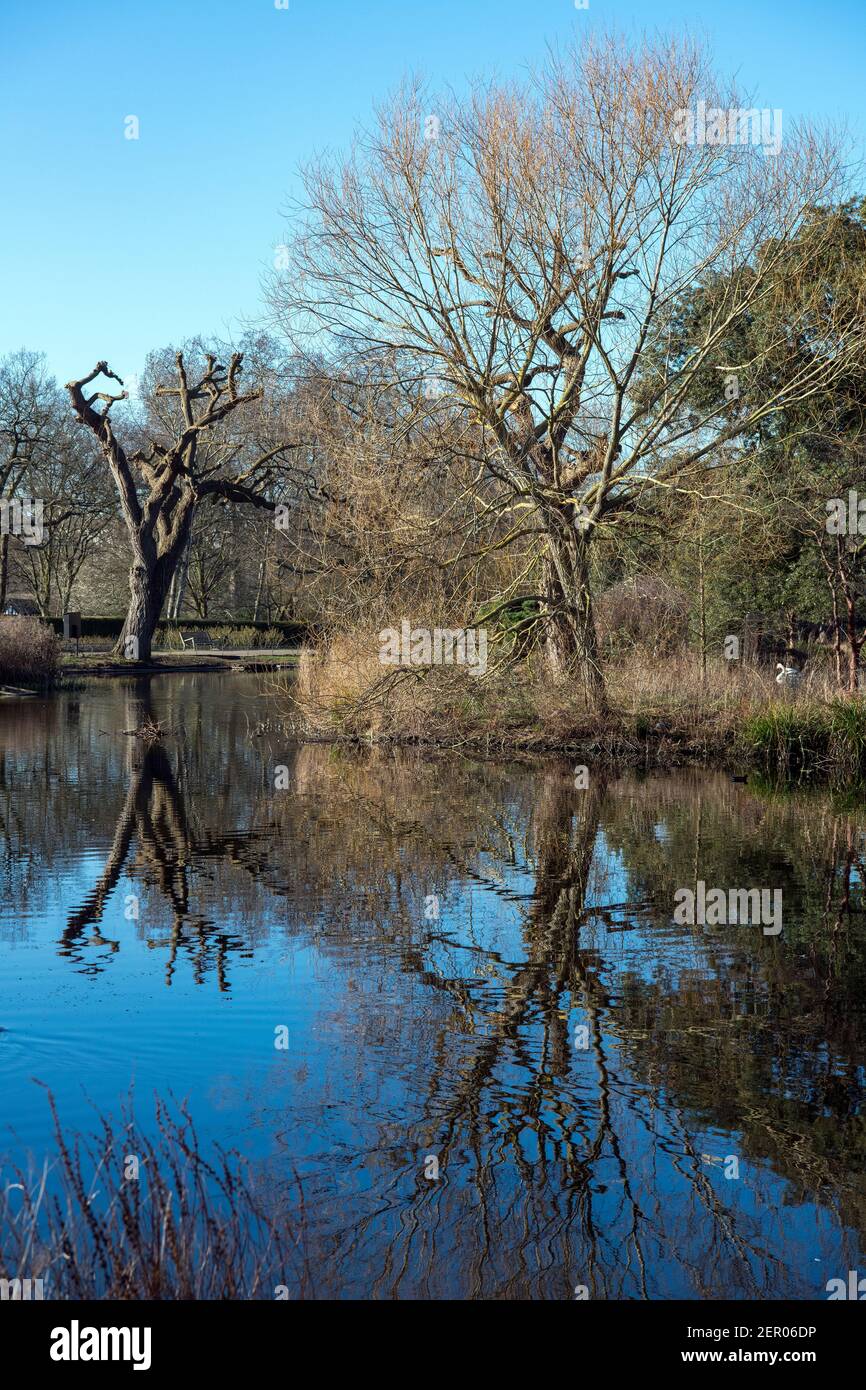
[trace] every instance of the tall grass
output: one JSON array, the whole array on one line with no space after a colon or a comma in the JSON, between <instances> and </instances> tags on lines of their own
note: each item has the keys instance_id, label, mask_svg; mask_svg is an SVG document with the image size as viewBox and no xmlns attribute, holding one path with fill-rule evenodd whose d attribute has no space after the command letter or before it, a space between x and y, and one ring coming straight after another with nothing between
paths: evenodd
<instances>
[{"instance_id":1,"label":"tall grass","mask_svg":"<svg viewBox=\"0 0 866 1390\"><path fill-rule=\"evenodd\" d=\"M694 655L685 651L658 661L636 648L605 664L609 709L603 717L587 709L581 691L567 681L553 681L540 651L519 662L509 660L509 647L490 644L488 674L482 679L455 665L428 669L383 667L378 660L378 644L373 632L340 633L328 643L302 649L297 680L286 692L301 723L308 731L337 733L352 737L402 736L420 738L498 733L547 735L553 738L617 729L633 733L650 728L659 720L674 721L684 734L712 725L717 731L734 730L746 713L779 694L770 674L724 662L710 663L704 673Z\"/></svg>"},{"instance_id":2,"label":"tall grass","mask_svg":"<svg viewBox=\"0 0 866 1390\"><path fill-rule=\"evenodd\" d=\"M866 698L835 697L826 701L800 700L788 703L772 703L747 718L741 732L742 745L774 775L790 776L805 770L823 771L840 780L859 780L866 772Z\"/></svg>"},{"instance_id":3,"label":"tall grass","mask_svg":"<svg viewBox=\"0 0 866 1390\"><path fill-rule=\"evenodd\" d=\"M587 709L581 691L567 681L552 681L540 650L520 661L509 660L508 646L491 644L489 673L482 679L456 666L427 669L381 667L375 632L342 632L328 642L302 651L297 682L283 684L284 703L290 705L298 731L339 738L431 742L455 745L483 741L490 747L569 747L586 743L621 758L666 760L672 752L695 759L719 757L756 762L774 775L786 775L808 766L859 776L866 752L866 706L861 699L838 694L828 670L814 661L796 691L779 689L772 669L713 659L703 666L696 654L684 648L663 655L633 644L604 662L608 707L603 713Z\"/></svg>"},{"instance_id":4,"label":"tall grass","mask_svg":"<svg viewBox=\"0 0 866 1390\"><path fill-rule=\"evenodd\" d=\"M0 685L45 686L56 678L61 656L61 643L53 629L38 620L27 617L0 617Z\"/></svg>"},{"instance_id":5,"label":"tall grass","mask_svg":"<svg viewBox=\"0 0 866 1390\"><path fill-rule=\"evenodd\" d=\"M181 1105L173 1113L163 1101L156 1102L156 1137L150 1138L127 1113L119 1129L102 1117L99 1131L91 1137L68 1137L63 1131L51 1096L58 1156L54 1169L36 1173L4 1168L0 1193L0 1278L42 1278L47 1298L58 1299L273 1299L278 1285L288 1287L292 1297L303 1296L313 1286L303 1228L293 1229L285 1209L254 1182L247 1160L234 1151L216 1150L206 1157L188 1112ZM138 1176L132 1177L132 1159L138 1160Z\"/></svg>"}]
</instances>

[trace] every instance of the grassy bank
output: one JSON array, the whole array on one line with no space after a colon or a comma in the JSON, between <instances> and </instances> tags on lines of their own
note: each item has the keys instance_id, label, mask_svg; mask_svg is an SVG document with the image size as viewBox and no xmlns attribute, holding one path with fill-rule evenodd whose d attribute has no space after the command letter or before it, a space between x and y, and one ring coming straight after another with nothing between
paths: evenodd
<instances>
[{"instance_id":1,"label":"grassy bank","mask_svg":"<svg viewBox=\"0 0 866 1390\"><path fill-rule=\"evenodd\" d=\"M64 677L93 676L127 678L131 675L185 673L209 673L271 671L297 664L297 651L268 651L228 655L217 652L208 656L189 651L166 654L155 653L150 663L135 663L98 652L64 654L61 669Z\"/></svg>"},{"instance_id":2,"label":"grassy bank","mask_svg":"<svg viewBox=\"0 0 866 1390\"><path fill-rule=\"evenodd\" d=\"M866 776L866 699L837 696L828 700L817 701L806 698L787 703L771 702L746 718L739 736L743 751L770 773L787 778L814 771L830 776L834 781L857 781Z\"/></svg>"},{"instance_id":3,"label":"grassy bank","mask_svg":"<svg viewBox=\"0 0 866 1390\"><path fill-rule=\"evenodd\" d=\"M771 671L724 662L709 662L704 671L695 655L684 652L658 660L636 650L606 664L607 708L602 712L590 710L574 684L552 681L539 656L519 663L492 665L483 679L458 666L423 668L382 667L369 637L342 635L327 646L302 651L296 684L284 683L281 695L296 731L304 736L355 741L410 743L489 751L561 751L635 765L710 763L736 769L759 768L772 775L820 774L845 782L866 776L866 700L840 695L826 672L809 672L797 692L780 691Z\"/></svg>"}]
</instances>

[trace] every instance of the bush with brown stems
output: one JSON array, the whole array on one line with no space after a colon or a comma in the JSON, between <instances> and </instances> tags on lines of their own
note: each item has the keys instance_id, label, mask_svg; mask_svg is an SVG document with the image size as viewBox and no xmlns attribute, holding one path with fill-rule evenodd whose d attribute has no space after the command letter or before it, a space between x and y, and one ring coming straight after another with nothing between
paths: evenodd
<instances>
[{"instance_id":1,"label":"bush with brown stems","mask_svg":"<svg viewBox=\"0 0 866 1390\"><path fill-rule=\"evenodd\" d=\"M687 594L658 575L645 574L618 581L598 597L595 612L599 639L609 651L625 650L631 647L640 647L656 656L667 655L680 649L687 643L689 632L689 599Z\"/></svg>"},{"instance_id":2,"label":"bush with brown stems","mask_svg":"<svg viewBox=\"0 0 866 1390\"><path fill-rule=\"evenodd\" d=\"M44 623L29 617L0 617L0 684L43 686L50 683L56 676L61 659L61 643L54 631Z\"/></svg>"}]
</instances>

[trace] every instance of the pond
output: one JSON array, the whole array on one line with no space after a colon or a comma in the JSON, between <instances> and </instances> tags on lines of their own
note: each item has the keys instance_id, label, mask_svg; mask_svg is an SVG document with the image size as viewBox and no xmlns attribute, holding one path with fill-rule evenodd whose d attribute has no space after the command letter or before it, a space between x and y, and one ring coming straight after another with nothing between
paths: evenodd
<instances>
[{"instance_id":1,"label":"pond","mask_svg":"<svg viewBox=\"0 0 866 1390\"><path fill-rule=\"evenodd\" d=\"M93 1131L100 1112L117 1115L132 1091L138 1121L147 1126L156 1094L186 1099L202 1140L240 1149L305 1223L317 1294L358 1298L826 1298L826 1282L863 1266L866 1222L864 807L820 792L782 793L701 769L641 777L591 767L585 780L568 761L507 762L292 742L278 733L267 677L201 675L90 683L80 691L0 705L0 1152L18 1162L55 1153L46 1086L70 1130ZM675 895L698 884L781 891L781 930L676 920ZM150 748L126 734L147 713L170 731Z\"/></svg>"}]
</instances>

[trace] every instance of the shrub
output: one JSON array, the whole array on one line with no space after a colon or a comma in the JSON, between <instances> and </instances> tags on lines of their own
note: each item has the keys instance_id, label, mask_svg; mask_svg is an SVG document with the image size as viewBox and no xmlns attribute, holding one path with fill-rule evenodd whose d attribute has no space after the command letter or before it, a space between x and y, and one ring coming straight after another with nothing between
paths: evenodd
<instances>
[{"instance_id":1,"label":"shrub","mask_svg":"<svg viewBox=\"0 0 866 1390\"><path fill-rule=\"evenodd\" d=\"M0 621L0 683L39 686L47 684L55 678L60 663L61 649L60 641L52 628L36 619L25 617L2 617Z\"/></svg>"},{"instance_id":2,"label":"shrub","mask_svg":"<svg viewBox=\"0 0 866 1390\"><path fill-rule=\"evenodd\" d=\"M517 660L523 657L535 648L542 638L541 603L537 597L530 596L516 599L505 605L496 599L488 601L481 606L472 622L472 627L488 627L502 634L505 644L504 650L511 652Z\"/></svg>"},{"instance_id":3,"label":"shrub","mask_svg":"<svg viewBox=\"0 0 866 1390\"><path fill-rule=\"evenodd\" d=\"M272 627L262 629L251 626L220 626L208 629L216 646L231 649L281 648L287 645L287 639L279 629Z\"/></svg>"},{"instance_id":4,"label":"shrub","mask_svg":"<svg viewBox=\"0 0 866 1390\"><path fill-rule=\"evenodd\" d=\"M771 704L756 713L743 724L742 739L747 749L758 756L770 772L776 775L789 776L808 768L818 768L842 780L854 780L862 776L866 765L866 702L860 697L837 697L827 701L809 703L805 701Z\"/></svg>"},{"instance_id":5,"label":"shrub","mask_svg":"<svg viewBox=\"0 0 866 1390\"><path fill-rule=\"evenodd\" d=\"M658 576L644 575L621 581L608 588L597 600L595 616L599 637L609 648L626 647L639 647L657 655L669 654L684 646L688 635L689 601L685 593Z\"/></svg>"}]
</instances>

